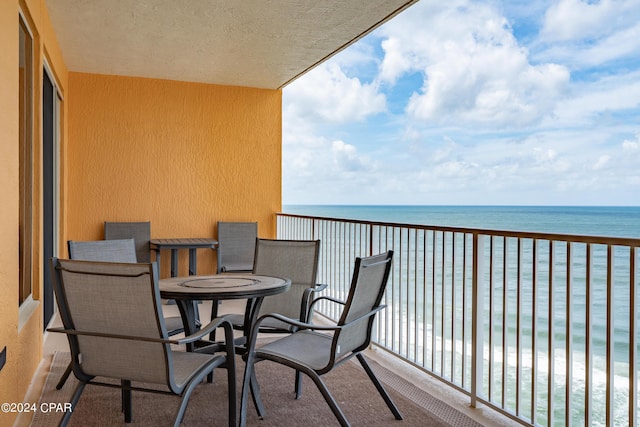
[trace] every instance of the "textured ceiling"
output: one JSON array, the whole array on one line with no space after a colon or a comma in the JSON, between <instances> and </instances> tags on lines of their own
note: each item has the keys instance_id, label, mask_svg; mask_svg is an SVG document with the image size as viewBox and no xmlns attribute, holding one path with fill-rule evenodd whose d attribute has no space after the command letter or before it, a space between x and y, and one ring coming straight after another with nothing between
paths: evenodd
<instances>
[{"instance_id":1,"label":"textured ceiling","mask_svg":"<svg viewBox=\"0 0 640 427\"><path fill-rule=\"evenodd\" d=\"M417 1L413 0L209 0L46 0L50 15L66 64L70 71L155 78L274 89L282 87Z\"/></svg>"}]
</instances>

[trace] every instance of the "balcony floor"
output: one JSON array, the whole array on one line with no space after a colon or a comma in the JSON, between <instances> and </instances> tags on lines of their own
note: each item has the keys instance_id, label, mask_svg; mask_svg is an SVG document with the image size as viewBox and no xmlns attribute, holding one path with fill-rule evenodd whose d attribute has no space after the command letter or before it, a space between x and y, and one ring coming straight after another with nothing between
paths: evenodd
<instances>
[{"instance_id":1,"label":"balcony floor","mask_svg":"<svg viewBox=\"0 0 640 427\"><path fill-rule=\"evenodd\" d=\"M435 397L447 402L451 406L473 419L484 426L509 427L521 426L522 425L486 407L473 408L469 407L469 398L419 370L382 350L372 348L365 353L367 357L390 369L401 377ZM46 333L44 339L42 360L33 378L24 400L26 402L37 402L44 386L53 355L59 351L69 351L67 339L64 334L54 333ZM220 307L220 314L244 312L244 301L223 301ZM15 422L14 427L30 427L32 413L21 413ZM201 318L206 319L210 316L210 301L200 303ZM166 315L178 315L177 305L163 305L163 309ZM51 326L62 326L56 314Z\"/></svg>"}]
</instances>

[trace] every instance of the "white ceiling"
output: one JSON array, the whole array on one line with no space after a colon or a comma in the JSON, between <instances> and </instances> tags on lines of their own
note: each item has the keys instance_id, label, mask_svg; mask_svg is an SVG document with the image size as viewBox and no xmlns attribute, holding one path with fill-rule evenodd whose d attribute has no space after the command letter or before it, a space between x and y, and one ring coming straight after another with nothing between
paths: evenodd
<instances>
[{"instance_id":1,"label":"white ceiling","mask_svg":"<svg viewBox=\"0 0 640 427\"><path fill-rule=\"evenodd\" d=\"M273 89L280 88L355 41L418 0L92 0L46 0L52 22L69 71L156 78Z\"/></svg>"}]
</instances>

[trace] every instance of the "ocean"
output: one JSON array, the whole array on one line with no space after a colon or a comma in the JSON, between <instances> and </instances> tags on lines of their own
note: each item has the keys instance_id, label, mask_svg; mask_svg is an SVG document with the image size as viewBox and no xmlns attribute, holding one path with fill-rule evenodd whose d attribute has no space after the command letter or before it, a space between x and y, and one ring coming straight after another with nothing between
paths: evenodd
<instances>
[{"instance_id":1,"label":"ocean","mask_svg":"<svg viewBox=\"0 0 640 427\"><path fill-rule=\"evenodd\" d=\"M393 223L562 234L589 236L609 236L631 238L640 238L640 207L542 206L396 206L284 205L283 212L292 214ZM606 360L606 272L603 268L606 258L606 248L594 248L594 257L592 314L593 318L591 368L587 368L585 356L585 318L586 300L583 286L585 269L580 260L585 247L575 247L576 273L572 306L573 327L572 340L574 347L570 356L573 372L572 385L574 406L572 420L575 425L584 425L585 380L588 370L592 382L591 425L604 425L606 416L605 397L607 383ZM626 425L628 421L628 337L629 295L628 282L616 278L614 284L615 307L614 352L613 356L615 381L614 404L614 425ZM555 312L552 317L555 328L555 364L553 402L554 426L564 425L564 387L566 379L563 371L567 355L564 354L566 301L561 284L556 300ZM546 385L546 334L543 329L538 335L541 347L536 355L538 359L537 424L545 426L548 399ZM550 321L546 308L549 285L541 282L538 286L540 308L537 317L541 327ZM514 408L515 362L511 359L507 377L507 407ZM526 307L531 301L531 272L524 272L522 293ZM628 252L615 253L615 264L623 276L628 273ZM531 347L525 344L523 358L525 381L531 382L529 366L532 358ZM532 314L528 308L523 311L524 341L530 340ZM509 337L515 337L515 319L510 313L506 332ZM508 307L515 307L517 303L513 287L508 287ZM430 325L427 317L417 327L433 331L438 325ZM399 309L402 323L412 316L411 311ZM428 310L442 313L442 305L437 304ZM524 257L530 259L531 247L524 248ZM523 413L531 399L523 398ZM558 268L558 281L562 283L562 269ZM452 347L461 348L464 344L458 340ZM507 349L510 359L514 356L513 349ZM399 304L406 304L409 292ZM499 344L494 356L499 359ZM523 397L529 394L524 386ZM494 369L501 371L500 363ZM437 336L444 341L447 336Z\"/></svg>"},{"instance_id":2,"label":"ocean","mask_svg":"<svg viewBox=\"0 0 640 427\"><path fill-rule=\"evenodd\" d=\"M608 236L640 238L640 206L628 207L576 206L415 206L359 205L284 205L282 210L286 213L339 218L425 225L462 227L498 230L521 231L599 236Z\"/></svg>"}]
</instances>

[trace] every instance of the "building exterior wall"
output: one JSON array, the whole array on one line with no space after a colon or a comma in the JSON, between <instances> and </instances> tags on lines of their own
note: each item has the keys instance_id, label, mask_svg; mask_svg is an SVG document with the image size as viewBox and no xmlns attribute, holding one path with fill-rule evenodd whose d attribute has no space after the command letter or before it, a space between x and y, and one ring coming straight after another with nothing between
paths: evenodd
<instances>
[{"instance_id":1,"label":"building exterior wall","mask_svg":"<svg viewBox=\"0 0 640 427\"><path fill-rule=\"evenodd\" d=\"M152 237L216 237L216 221L259 221L259 236L274 237L276 230L275 213L281 210L281 91L68 72L48 16L45 0L0 0L0 172L3 201L0 205L0 350L7 347L7 363L0 372L0 402L21 402L42 356L43 331L42 296L42 134L41 130L43 66L45 59L62 95L60 134L60 214L58 255L67 256L66 240L102 239L103 221L152 221ZM18 99L18 19L20 10L26 18L34 38L34 93L33 125L34 169L33 302L18 308L19 186ZM199 273L214 272L215 252L200 250L198 261ZM12 425L17 413L0 413L0 425ZM186 273L186 254L181 254L181 273ZM168 275L169 262L163 262L163 275Z\"/></svg>"},{"instance_id":2,"label":"building exterior wall","mask_svg":"<svg viewBox=\"0 0 640 427\"><path fill-rule=\"evenodd\" d=\"M41 226L41 184L42 153L41 148L42 84L44 57L55 76L60 92L64 93L67 83L67 70L48 16L45 0L0 0L0 93L0 179L2 190L0 209L0 349L6 348L6 364L0 373L0 402L21 402L42 356L43 324L42 306L40 300L42 283ZM33 199L34 222L33 242L33 302L18 307L19 186L18 97L19 86L18 67L18 29L20 12L24 17L33 35L33 156L34 170ZM0 413L0 425L11 425L17 413Z\"/></svg>"},{"instance_id":3,"label":"building exterior wall","mask_svg":"<svg viewBox=\"0 0 640 427\"><path fill-rule=\"evenodd\" d=\"M67 171L67 239L88 240L103 238L103 221L151 221L152 238L215 237L217 221L258 221L260 236L275 237L275 213L281 209L281 91L232 87L151 79L76 73L69 73L69 135ZM214 253L208 251L198 255L198 272L214 272ZM182 273L186 273L187 253L181 255ZM167 276L169 263L164 261L162 274Z\"/></svg>"}]
</instances>

